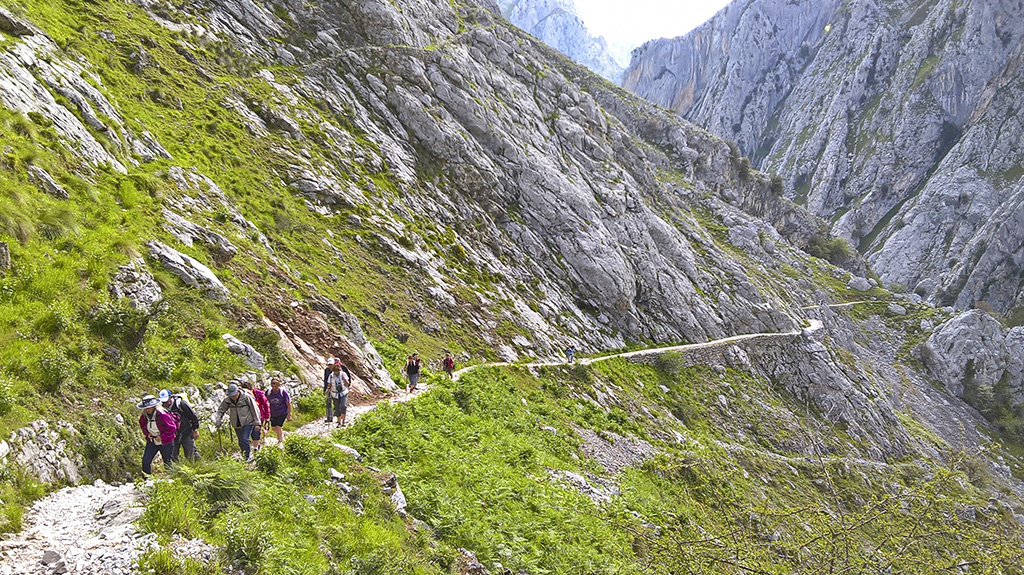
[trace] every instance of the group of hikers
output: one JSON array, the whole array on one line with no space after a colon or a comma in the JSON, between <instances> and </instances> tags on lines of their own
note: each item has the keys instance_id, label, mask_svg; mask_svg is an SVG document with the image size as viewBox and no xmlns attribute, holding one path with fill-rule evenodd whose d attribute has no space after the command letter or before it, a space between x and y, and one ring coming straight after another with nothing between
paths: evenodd
<instances>
[{"instance_id":1,"label":"group of hikers","mask_svg":"<svg viewBox=\"0 0 1024 575\"><path fill-rule=\"evenodd\" d=\"M251 458L253 450L260 448L264 434L273 429L279 443L283 443L283 423L292 419L292 402L289 393L281 387L281 377L273 376L270 381L270 389L266 392L253 386L248 380L227 385L225 397L216 411L215 426L219 429L226 413L235 431L239 446L247 461ZM152 462L156 454L160 454L165 466L169 467L180 458L182 449L187 460L195 461L199 456L195 442L199 435L199 419L184 395L172 394L166 389L160 391L157 396L149 395L143 397L137 406L141 411L139 424L146 442L141 469L146 476L152 474Z\"/></svg>"},{"instance_id":2,"label":"group of hikers","mask_svg":"<svg viewBox=\"0 0 1024 575\"><path fill-rule=\"evenodd\" d=\"M226 395L217 409L214 426L219 430L227 413L230 426L235 430L239 447L246 460L251 460L254 451L260 448L264 435L272 429L279 445L283 445L283 422L292 420L292 400L288 392L281 387L282 379L275 375L270 379L270 389L265 392L246 379L227 386ZM142 410L139 421L146 443L142 461L142 470L145 475L151 475L153 458L159 453L167 468L180 458L182 449L187 460L194 461L199 457L195 442L199 435L199 419L184 395L171 393L164 388L157 396L147 395L136 406ZM352 372L338 359L329 357L323 376L323 392L325 400L325 424L335 423L338 428L345 427L349 391L353 382ZM408 381L407 393L417 390L422 364L417 353L408 356L404 370ZM440 363L443 371L452 379L456 361L449 351Z\"/></svg>"}]
</instances>

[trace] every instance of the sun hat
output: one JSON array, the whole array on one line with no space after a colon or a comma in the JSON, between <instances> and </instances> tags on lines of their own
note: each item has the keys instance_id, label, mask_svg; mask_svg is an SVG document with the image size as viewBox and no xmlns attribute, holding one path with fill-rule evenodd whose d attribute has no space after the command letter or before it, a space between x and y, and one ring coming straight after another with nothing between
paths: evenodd
<instances>
[{"instance_id":1,"label":"sun hat","mask_svg":"<svg viewBox=\"0 0 1024 575\"><path fill-rule=\"evenodd\" d=\"M228 386L226 392L228 397L232 397L236 395L239 391L239 386L233 383Z\"/></svg>"},{"instance_id":2,"label":"sun hat","mask_svg":"<svg viewBox=\"0 0 1024 575\"><path fill-rule=\"evenodd\" d=\"M137 408L141 409L145 409L155 407L160 403L158 399L151 395L147 395L142 397L141 401L137 404Z\"/></svg>"},{"instance_id":3,"label":"sun hat","mask_svg":"<svg viewBox=\"0 0 1024 575\"><path fill-rule=\"evenodd\" d=\"M164 403L170 400L170 394L169 390L165 389L164 389L159 392L158 397L161 403Z\"/></svg>"}]
</instances>

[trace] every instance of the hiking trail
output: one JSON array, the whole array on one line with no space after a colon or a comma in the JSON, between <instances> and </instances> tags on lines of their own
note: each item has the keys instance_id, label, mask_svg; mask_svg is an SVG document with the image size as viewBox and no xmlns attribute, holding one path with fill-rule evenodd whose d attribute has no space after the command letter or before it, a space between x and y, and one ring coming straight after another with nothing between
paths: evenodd
<instances>
[{"instance_id":1,"label":"hiking trail","mask_svg":"<svg viewBox=\"0 0 1024 575\"><path fill-rule=\"evenodd\" d=\"M140 534L134 524L144 510L144 495L134 484L114 485L97 480L94 484L63 488L36 502L26 514L23 530L0 541L0 575L130 575L135 573L137 558L158 545L154 534ZM656 347L595 357L582 357L572 362L561 360L545 360L519 364L492 362L472 365L453 371L453 381L475 369L505 366L539 367L576 364L587 365L615 358L629 358L671 352L689 352L733 345L739 342L770 338L809 336L822 328L822 322L811 319L807 326L790 332L745 334L701 343ZM379 405L406 402L428 391L430 387L421 384L416 391L378 398L348 407L346 428ZM198 557L207 557L215 551L202 541L177 538L170 543L176 554ZM289 433L305 436L329 436L337 427L318 416L315 420ZM277 440L269 433L264 448L273 448Z\"/></svg>"}]
</instances>

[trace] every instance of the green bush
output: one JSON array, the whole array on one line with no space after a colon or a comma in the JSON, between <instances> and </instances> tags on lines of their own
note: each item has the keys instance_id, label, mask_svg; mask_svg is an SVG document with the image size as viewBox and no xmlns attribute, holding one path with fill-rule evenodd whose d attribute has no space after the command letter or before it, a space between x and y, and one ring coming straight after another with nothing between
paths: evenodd
<instances>
[{"instance_id":1,"label":"green bush","mask_svg":"<svg viewBox=\"0 0 1024 575\"><path fill-rule=\"evenodd\" d=\"M218 575L227 571L216 558L210 564L188 558L177 558L172 550L166 548L162 548L147 553L140 557L139 562L138 573L142 574L163 575Z\"/></svg>"},{"instance_id":2,"label":"green bush","mask_svg":"<svg viewBox=\"0 0 1024 575\"><path fill-rule=\"evenodd\" d=\"M143 514L139 521L141 527L150 532L168 536L176 534L191 538L200 536L205 530L204 523L208 509L208 503L193 486L179 481L158 481L154 485L149 501Z\"/></svg>"},{"instance_id":3,"label":"green bush","mask_svg":"<svg viewBox=\"0 0 1024 575\"><path fill-rule=\"evenodd\" d=\"M105 338L108 342L128 350L136 349L143 342L150 319L149 315L144 311L132 308L123 298L115 301L104 301L94 306L89 313L89 324L94 333Z\"/></svg>"},{"instance_id":4,"label":"green bush","mask_svg":"<svg viewBox=\"0 0 1024 575\"><path fill-rule=\"evenodd\" d=\"M16 392L15 391L13 378L8 374L0 372L0 415L6 415L11 411L17 402Z\"/></svg>"},{"instance_id":5,"label":"green bush","mask_svg":"<svg viewBox=\"0 0 1024 575\"><path fill-rule=\"evenodd\" d=\"M73 385L76 381L78 373L71 361L62 348L54 347L46 347L39 360L40 377L39 382L43 390L52 393L57 393L64 387Z\"/></svg>"}]
</instances>

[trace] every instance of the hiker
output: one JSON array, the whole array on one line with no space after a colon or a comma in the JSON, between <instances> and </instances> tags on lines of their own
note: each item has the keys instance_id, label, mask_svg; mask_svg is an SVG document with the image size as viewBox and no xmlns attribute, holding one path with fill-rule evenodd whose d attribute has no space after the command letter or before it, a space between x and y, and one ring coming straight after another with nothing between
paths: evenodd
<instances>
[{"instance_id":1,"label":"hiker","mask_svg":"<svg viewBox=\"0 0 1024 575\"><path fill-rule=\"evenodd\" d=\"M142 460L142 469L144 476L152 475L152 462L158 452L161 455L165 468L169 468L173 461L173 449L178 427L177 419L173 414L169 413L162 407L158 398L151 395L145 395L136 406L142 410L139 421L146 443Z\"/></svg>"},{"instance_id":2,"label":"hiker","mask_svg":"<svg viewBox=\"0 0 1024 575\"><path fill-rule=\"evenodd\" d=\"M454 369L455 363L454 359L451 353L447 352L442 362L442 366L449 379L452 379L452 374Z\"/></svg>"},{"instance_id":3,"label":"hiker","mask_svg":"<svg viewBox=\"0 0 1024 575\"><path fill-rule=\"evenodd\" d=\"M281 388L281 378L274 375L271 379L271 390L266 396L270 406L270 424L272 429L276 436L279 446L283 448L283 423L286 421L292 421L292 404L290 396L288 392Z\"/></svg>"},{"instance_id":4,"label":"hiker","mask_svg":"<svg viewBox=\"0 0 1024 575\"><path fill-rule=\"evenodd\" d=\"M251 446L250 439L253 434L253 430L260 425L259 409L253 395L248 393L237 385L233 383L227 386L227 395L218 408L215 423L218 430L222 423L225 412L230 411L229 422L235 430L239 446L247 462L251 457Z\"/></svg>"},{"instance_id":5,"label":"hiker","mask_svg":"<svg viewBox=\"0 0 1024 575\"><path fill-rule=\"evenodd\" d=\"M254 388L253 384L247 380L243 380L241 387L253 396L259 410L260 422L258 426L254 428L251 438L252 449L258 451L262 444L262 434L269 428L270 408L267 398L264 392L258 388Z\"/></svg>"},{"instance_id":6,"label":"hiker","mask_svg":"<svg viewBox=\"0 0 1024 575\"><path fill-rule=\"evenodd\" d=\"M408 392L410 393L415 390L420 376L421 362L417 353L413 353L408 359L405 369L406 374L409 381Z\"/></svg>"},{"instance_id":7,"label":"hiker","mask_svg":"<svg viewBox=\"0 0 1024 575\"><path fill-rule=\"evenodd\" d=\"M325 423L330 424L332 420L333 410L332 398L327 392L329 378L333 371L333 366L335 362L335 358L328 358L323 378L323 387L325 395L326 419Z\"/></svg>"},{"instance_id":8,"label":"hiker","mask_svg":"<svg viewBox=\"0 0 1024 575\"><path fill-rule=\"evenodd\" d=\"M565 353L568 363L574 362L575 350L574 345L571 345L566 348Z\"/></svg>"},{"instance_id":9,"label":"hiker","mask_svg":"<svg viewBox=\"0 0 1024 575\"><path fill-rule=\"evenodd\" d=\"M337 427L343 427L346 419L348 391L351 384L351 376L347 369L341 364L340 360L336 360L332 367L332 371L325 386L324 391L328 401L333 407L333 414L337 421ZM330 418L328 418L328 423L330 423Z\"/></svg>"},{"instance_id":10,"label":"hiker","mask_svg":"<svg viewBox=\"0 0 1024 575\"><path fill-rule=\"evenodd\" d=\"M172 459L177 462L183 448L186 459L193 462L199 458L195 442L199 434L199 420L192 407L181 395L173 395L165 389L159 392L158 396L164 410L176 416L178 420L177 434L173 444Z\"/></svg>"}]
</instances>

